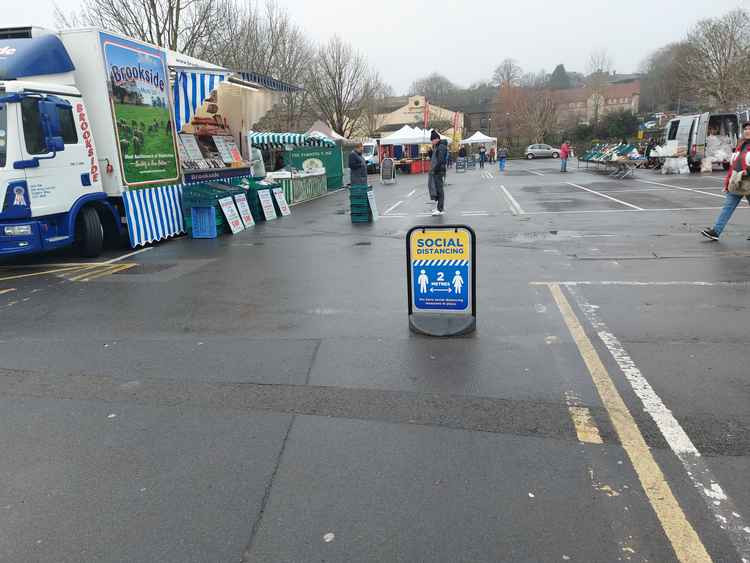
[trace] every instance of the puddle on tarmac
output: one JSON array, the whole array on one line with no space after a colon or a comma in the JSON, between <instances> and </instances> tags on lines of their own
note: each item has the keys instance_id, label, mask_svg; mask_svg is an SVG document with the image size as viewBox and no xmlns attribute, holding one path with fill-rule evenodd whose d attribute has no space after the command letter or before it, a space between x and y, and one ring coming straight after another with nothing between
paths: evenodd
<instances>
[{"instance_id":1,"label":"puddle on tarmac","mask_svg":"<svg viewBox=\"0 0 750 563\"><path fill-rule=\"evenodd\" d=\"M585 238L593 238L610 237L614 235L592 233L588 232L572 231L565 231L551 230L549 231L522 233L518 233L509 238L511 241L519 243L531 243L543 241L561 241Z\"/></svg>"}]
</instances>

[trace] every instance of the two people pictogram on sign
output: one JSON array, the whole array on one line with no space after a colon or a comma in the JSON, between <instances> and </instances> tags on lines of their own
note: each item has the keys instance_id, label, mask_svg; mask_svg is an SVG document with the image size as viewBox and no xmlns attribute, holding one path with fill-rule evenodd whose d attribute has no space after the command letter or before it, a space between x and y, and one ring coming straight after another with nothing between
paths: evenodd
<instances>
[{"instance_id":1,"label":"two people pictogram on sign","mask_svg":"<svg viewBox=\"0 0 750 563\"><path fill-rule=\"evenodd\" d=\"M425 270L421 270L417 280L420 289L420 293L428 293L428 286L430 282L429 278ZM461 275L460 271L456 271L452 281L453 289L456 294L460 295L465 282ZM440 273L440 277L442 278L442 273Z\"/></svg>"}]
</instances>

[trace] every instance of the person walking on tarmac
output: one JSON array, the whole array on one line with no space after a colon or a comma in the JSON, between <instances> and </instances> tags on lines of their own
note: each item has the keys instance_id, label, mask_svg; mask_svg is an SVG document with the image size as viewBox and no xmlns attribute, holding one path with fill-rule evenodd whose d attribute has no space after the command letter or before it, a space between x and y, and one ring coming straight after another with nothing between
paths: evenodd
<instances>
[{"instance_id":1,"label":"person walking on tarmac","mask_svg":"<svg viewBox=\"0 0 750 563\"><path fill-rule=\"evenodd\" d=\"M504 172L506 164L506 161L508 157L508 149L501 145L497 152L497 158L500 172Z\"/></svg>"},{"instance_id":2,"label":"person walking on tarmac","mask_svg":"<svg viewBox=\"0 0 750 563\"><path fill-rule=\"evenodd\" d=\"M561 167L561 173L567 173L567 163L572 151L569 141L566 140L561 147L560 151Z\"/></svg>"},{"instance_id":3,"label":"person walking on tarmac","mask_svg":"<svg viewBox=\"0 0 750 563\"><path fill-rule=\"evenodd\" d=\"M483 168L486 161L486 149L484 145L481 145L479 151L480 170L482 168Z\"/></svg>"},{"instance_id":4,"label":"person walking on tarmac","mask_svg":"<svg viewBox=\"0 0 750 563\"><path fill-rule=\"evenodd\" d=\"M446 170L446 164L448 148L446 140L441 140L440 136L437 131L432 130L430 138L433 148L430 163L430 168L428 182L428 187L430 194L430 198L436 202L436 207L432 214L434 216L444 215L444 203L445 199L444 192L444 181Z\"/></svg>"},{"instance_id":5,"label":"person walking on tarmac","mask_svg":"<svg viewBox=\"0 0 750 563\"><path fill-rule=\"evenodd\" d=\"M357 143L349 156L349 167L351 171L351 185L368 185L367 163L363 156L363 143Z\"/></svg>"},{"instance_id":6,"label":"person walking on tarmac","mask_svg":"<svg viewBox=\"0 0 750 563\"><path fill-rule=\"evenodd\" d=\"M744 196L750 203L750 177L748 177L748 166L750 166L750 122L745 122L742 127L743 134L739 144L732 156L730 169L724 181L725 203L714 227L705 229L700 234L712 241L718 241L727 224Z\"/></svg>"}]
</instances>

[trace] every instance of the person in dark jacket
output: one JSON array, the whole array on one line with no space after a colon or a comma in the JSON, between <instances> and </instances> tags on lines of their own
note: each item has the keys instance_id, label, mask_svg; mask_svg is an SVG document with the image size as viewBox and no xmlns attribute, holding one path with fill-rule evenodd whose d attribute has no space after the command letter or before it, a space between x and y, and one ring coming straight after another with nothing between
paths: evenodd
<instances>
[{"instance_id":1,"label":"person in dark jacket","mask_svg":"<svg viewBox=\"0 0 750 563\"><path fill-rule=\"evenodd\" d=\"M274 166L274 171L278 171L284 169L284 156L282 152L280 151L279 150L276 154Z\"/></svg>"},{"instance_id":2,"label":"person in dark jacket","mask_svg":"<svg viewBox=\"0 0 750 563\"><path fill-rule=\"evenodd\" d=\"M349 167L351 171L351 185L368 185L367 163L362 153L363 153L364 148L362 143L358 143L349 155Z\"/></svg>"},{"instance_id":3,"label":"person in dark jacket","mask_svg":"<svg viewBox=\"0 0 750 563\"><path fill-rule=\"evenodd\" d=\"M442 140L437 131L433 130L430 137L433 147L430 163L430 169L428 183L431 198L437 202L436 207L432 214L436 216L444 214L444 180L446 172L446 167L448 148L447 141Z\"/></svg>"}]
</instances>

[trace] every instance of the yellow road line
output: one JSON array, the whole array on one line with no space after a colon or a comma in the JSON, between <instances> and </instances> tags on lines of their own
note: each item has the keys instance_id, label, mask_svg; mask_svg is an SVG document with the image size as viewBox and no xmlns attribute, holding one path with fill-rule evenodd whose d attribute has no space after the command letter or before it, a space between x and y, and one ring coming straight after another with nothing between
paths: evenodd
<instances>
[{"instance_id":1,"label":"yellow road line","mask_svg":"<svg viewBox=\"0 0 750 563\"><path fill-rule=\"evenodd\" d=\"M598 429L595 423L588 408L576 406L569 406L569 411L576 430L579 441L587 443L598 444L604 444Z\"/></svg>"},{"instance_id":2,"label":"yellow road line","mask_svg":"<svg viewBox=\"0 0 750 563\"><path fill-rule=\"evenodd\" d=\"M80 280L80 281L85 282L89 282L96 279L130 269L136 264L117 264L112 266Z\"/></svg>"},{"instance_id":3,"label":"yellow road line","mask_svg":"<svg viewBox=\"0 0 750 563\"><path fill-rule=\"evenodd\" d=\"M78 265L57 269L18 275L0 278L0 281L6 281L20 279L30 277L54 274L64 272L68 272L79 269Z\"/></svg>"},{"instance_id":4,"label":"yellow road line","mask_svg":"<svg viewBox=\"0 0 750 563\"><path fill-rule=\"evenodd\" d=\"M690 523L674 495L663 473L654 458L626 405L607 371L591 341L588 337L559 285L550 283L549 287L553 297L588 369L600 397L612 421L613 425L649 500L673 549L678 560L683 563L710 563L711 559L697 533Z\"/></svg>"},{"instance_id":5,"label":"yellow road line","mask_svg":"<svg viewBox=\"0 0 750 563\"><path fill-rule=\"evenodd\" d=\"M75 274L67 276L68 281L74 282L82 279L88 276L92 271L96 270L101 267L97 265L91 265L81 268L76 268L73 272L69 272L69 274ZM106 265L105 268L109 268Z\"/></svg>"},{"instance_id":6,"label":"yellow road line","mask_svg":"<svg viewBox=\"0 0 750 563\"><path fill-rule=\"evenodd\" d=\"M2 295L16 291L16 289L14 288L10 288L8 289L0 289L0 295Z\"/></svg>"}]
</instances>

